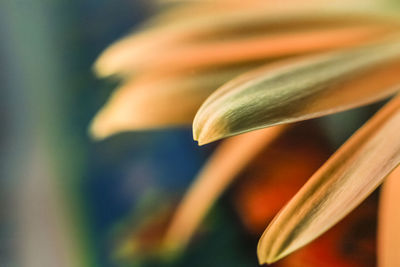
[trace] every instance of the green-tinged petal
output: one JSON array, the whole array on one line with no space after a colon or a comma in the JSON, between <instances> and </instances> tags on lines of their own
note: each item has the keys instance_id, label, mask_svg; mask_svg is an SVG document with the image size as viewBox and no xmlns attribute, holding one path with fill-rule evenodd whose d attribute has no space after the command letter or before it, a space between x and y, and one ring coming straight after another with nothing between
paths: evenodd
<instances>
[{"instance_id":1,"label":"green-tinged petal","mask_svg":"<svg viewBox=\"0 0 400 267\"><path fill-rule=\"evenodd\" d=\"M179 206L168 229L165 239L165 245L168 250L178 250L184 246L189 240L214 202L231 183L241 170L260 152L270 143L278 137L286 127L284 126L278 126L250 133L227 140L220 146L198 175L188 192Z\"/></svg>"},{"instance_id":2,"label":"green-tinged petal","mask_svg":"<svg viewBox=\"0 0 400 267\"><path fill-rule=\"evenodd\" d=\"M306 12L310 14L314 14L319 11L324 14L327 12L340 12L344 14L359 14L361 12L370 16L386 16L392 13L393 8L393 4L388 1L366 0L338 0L334 1L326 0L290 0L270 1L250 0L246 1L238 0L221 0L217 1L213 0L197 1L178 1L163 1L168 3L176 2L176 5L169 5L170 8L164 9L158 14L149 20L145 25L149 29L156 27L168 27L172 24L184 24L189 22L192 25L198 26L200 21L202 23L207 22L202 26L209 27L213 24L217 27L224 24L230 25L241 24L248 21L257 21L258 18L265 19L262 14L270 16L288 14L298 14ZM217 15L220 19L217 21L212 21Z\"/></svg>"},{"instance_id":3,"label":"green-tinged petal","mask_svg":"<svg viewBox=\"0 0 400 267\"><path fill-rule=\"evenodd\" d=\"M124 38L107 48L96 62L94 67L99 76L115 75L128 76L136 72L140 72L142 67L151 62L174 51L179 51L192 43L237 38L250 33L266 35L270 32L282 31L287 32L300 29L302 24L304 28L322 28L334 24L338 25L345 23L360 25L369 25L373 22L381 23L388 20L381 11L377 11L368 4L354 5L354 2L361 3L357 1L302 1L292 0L287 3L264 1L254 1L250 4L239 5L235 3L234 8L226 8L232 5L228 3L221 5L226 7L211 11L214 4L209 3L208 11L198 10L194 7L181 10L176 14L173 12L162 19L163 23L152 23L139 32ZM182 13L187 14L183 17Z\"/></svg>"},{"instance_id":4,"label":"green-tinged petal","mask_svg":"<svg viewBox=\"0 0 400 267\"><path fill-rule=\"evenodd\" d=\"M400 202L400 167L397 167L386 179L382 188L379 206L378 233L378 267L387 267L400 266L400 210L399 206Z\"/></svg>"},{"instance_id":5,"label":"green-tinged petal","mask_svg":"<svg viewBox=\"0 0 400 267\"><path fill-rule=\"evenodd\" d=\"M260 69L252 71L233 80L220 88L206 100L196 115L193 125L194 139L203 144L229 136L269 126L308 119L325 115L356 107L388 97L400 89L400 38L396 37L366 46L299 59L283 61L279 63L270 64Z\"/></svg>"},{"instance_id":6,"label":"green-tinged petal","mask_svg":"<svg viewBox=\"0 0 400 267\"><path fill-rule=\"evenodd\" d=\"M279 213L265 231L258 244L258 255L260 263L270 263L276 261L308 243L326 231L350 212L374 190L392 170L400 164L400 95L386 105L349 139L309 180L284 208Z\"/></svg>"}]
</instances>

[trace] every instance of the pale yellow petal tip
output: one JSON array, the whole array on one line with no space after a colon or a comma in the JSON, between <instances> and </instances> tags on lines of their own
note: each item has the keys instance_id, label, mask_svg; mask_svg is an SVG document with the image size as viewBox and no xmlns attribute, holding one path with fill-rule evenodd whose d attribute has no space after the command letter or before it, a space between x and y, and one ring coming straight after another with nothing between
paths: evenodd
<instances>
[{"instance_id":1,"label":"pale yellow petal tip","mask_svg":"<svg viewBox=\"0 0 400 267\"><path fill-rule=\"evenodd\" d=\"M200 146L204 145L205 144L201 141L203 140L199 140L200 132L201 130L197 128L195 124L193 124L192 128L193 140L198 142L199 147Z\"/></svg>"},{"instance_id":2,"label":"pale yellow petal tip","mask_svg":"<svg viewBox=\"0 0 400 267\"><path fill-rule=\"evenodd\" d=\"M263 265L265 264L269 265L274 263L281 259L283 257L271 257L269 258L258 258L259 265Z\"/></svg>"},{"instance_id":3,"label":"pale yellow petal tip","mask_svg":"<svg viewBox=\"0 0 400 267\"><path fill-rule=\"evenodd\" d=\"M100 141L106 138L111 135L106 127L99 118L97 115L92 121L89 126L88 131L89 136L95 141Z\"/></svg>"},{"instance_id":4,"label":"pale yellow petal tip","mask_svg":"<svg viewBox=\"0 0 400 267\"><path fill-rule=\"evenodd\" d=\"M91 138L96 141L100 141L105 139L117 133L124 131L122 125L111 116L103 109L95 116L90 124L88 129L88 133Z\"/></svg>"},{"instance_id":5,"label":"pale yellow petal tip","mask_svg":"<svg viewBox=\"0 0 400 267\"><path fill-rule=\"evenodd\" d=\"M196 115L193 124L193 139L198 142L199 146L201 146L221 139L230 135L232 135L226 129L226 127L223 127L223 123L216 124L214 120L210 120L203 124L199 121L201 121L198 117L198 115Z\"/></svg>"},{"instance_id":6,"label":"pale yellow petal tip","mask_svg":"<svg viewBox=\"0 0 400 267\"><path fill-rule=\"evenodd\" d=\"M105 51L104 50L94 63L93 68L94 73L99 77L107 77L121 75L121 74L127 66L126 65L126 59L129 55L129 48L124 40L121 40L109 46Z\"/></svg>"},{"instance_id":7,"label":"pale yellow petal tip","mask_svg":"<svg viewBox=\"0 0 400 267\"><path fill-rule=\"evenodd\" d=\"M205 145L223 138L224 137L225 137L223 133L214 128L207 131L202 131L200 128L200 130L194 127L193 130L193 139L198 142L198 145L201 146Z\"/></svg>"},{"instance_id":8,"label":"pale yellow petal tip","mask_svg":"<svg viewBox=\"0 0 400 267\"><path fill-rule=\"evenodd\" d=\"M267 228L259 240L257 247L257 254L258 260L260 265L265 264L270 264L274 263L290 254L296 249L290 246L280 246L276 241L276 236L274 239L271 235L271 231L269 228L275 223L271 223Z\"/></svg>"},{"instance_id":9,"label":"pale yellow petal tip","mask_svg":"<svg viewBox=\"0 0 400 267\"><path fill-rule=\"evenodd\" d=\"M271 250L266 250L265 248L261 248L261 247L260 243L257 250L257 253L258 261L260 265L267 264L271 264L276 262L283 258L290 253L286 252L288 253L282 253L282 252L278 254L273 253Z\"/></svg>"},{"instance_id":10,"label":"pale yellow petal tip","mask_svg":"<svg viewBox=\"0 0 400 267\"><path fill-rule=\"evenodd\" d=\"M108 77L114 75L119 72L118 71L118 64L117 59L113 57L112 53L108 53L108 50L104 51L95 62L92 68L94 73L98 77L103 77L101 78Z\"/></svg>"},{"instance_id":11,"label":"pale yellow petal tip","mask_svg":"<svg viewBox=\"0 0 400 267\"><path fill-rule=\"evenodd\" d=\"M127 36L119 40L112 44L103 51L94 64L93 68L95 73L100 77L119 76L123 76L129 73L132 73L141 61L149 55L146 52L147 47L152 45L146 38L144 42L140 42L141 38L137 35L133 35Z\"/></svg>"}]
</instances>

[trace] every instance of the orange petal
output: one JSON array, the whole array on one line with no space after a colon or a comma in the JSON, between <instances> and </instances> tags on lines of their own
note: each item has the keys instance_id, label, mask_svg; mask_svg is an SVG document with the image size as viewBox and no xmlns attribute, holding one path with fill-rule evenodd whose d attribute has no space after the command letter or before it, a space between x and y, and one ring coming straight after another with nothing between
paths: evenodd
<instances>
[{"instance_id":1,"label":"orange petal","mask_svg":"<svg viewBox=\"0 0 400 267\"><path fill-rule=\"evenodd\" d=\"M400 200L400 167L399 167L391 173L386 179L382 188L379 209L378 232L378 263L379 267L387 267L400 266L400 206L399 208Z\"/></svg>"},{"instance_id":2,"label":"orange petal","mask_svg":"<svg viewBox=\"0 0 400 267\"><path fill-rule=\"evenodd\" d=\"M157 73L152 72L145 76L144 75L127 82L121 87L116 90L106 104L96 115L91 124L90 129L90 135L96 139L102 139L119 132L137 130L159 128L169 126L189 125L193 120L195 114L200 106L209 95L219 86L241 72L254 65L244 66L229 69L219 69L212 72L198 73L182 73L178 75L167 76Z\"/></svg>"},{"instance_id":3,"label":"orange petal","mask_svg":"<svg viewBox=\"0 0 400 267\"><path fill-rule=\"evenodd\" d=\"M139 69L144 72L148 69L175 71L191 69L201 69L224 65L271 59L309 53L329 50L352 46L378 37L388 33L389 28L378 25L365 25L361 26L352 26L328 27L325 29L312 30L311 26L306 30L296 32L270 33L260 34L260 36L251 36L248 38L241 38L225 41L202 42L175 47L169 49L168 53L163 53L141 63L136 57L135 63L130 66L131 69Z\"/></svg>"},{"instance_id":4,"label":"orange petal","mask_svg":"<svg viewBox=\"0 0 400 267\"><path fill-rule=\"evenodd\" d=\"M305 1L292 0L280 2L254 1L250 4L241 6L236 4L234 8L220 8L212 12L199 10L195 7L181 10L176 14L169 15L161 19L162 23L154 23L140 32L124 38L112 45L104 51L95 64L94 68L100 76L119 75L129 75L140 70L142 66L170 53L172 49L177 50L184 49L189 43L204 42L209 37L220 39L227 34L235 36L247 34L255 29L274 27L279 30L294 31L303 21L314 21L309 27L320 27L328 21L328 25L336 21L342 22L349 20L355 21L360 25L370 25L373 21L379 24L387 21L387 17L381 14L368 4L357 5L353 4L360 1ZM208 9L212 9L214 5L211 1ZM282 25L289 24L292 28L282 27ZM183 17L182 13L187 15Z\"/></svg>"},{"instance_id":5,"label":"orange petal","mask_svg":"<svg viewBox=\"0 0 400 267\"><path fill-rule=\"evenodd\" d=\"M316 238L338 222L364 200L400 162L400 95L384 107L346 142L310 179L303 187L279 213L265 231L259 242L258 249L258 255L260 263L276 261L303 246Z\"/></svg>"}]
</instances>

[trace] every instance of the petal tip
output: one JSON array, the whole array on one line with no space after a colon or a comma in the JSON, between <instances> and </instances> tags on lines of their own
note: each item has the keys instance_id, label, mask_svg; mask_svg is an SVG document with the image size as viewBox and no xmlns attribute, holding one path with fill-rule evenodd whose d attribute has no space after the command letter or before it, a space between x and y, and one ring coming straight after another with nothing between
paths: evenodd
<instances>
[{"instance_id":1,"label":"petal tip","mask_svg":"<svg viewBox=\"0 0 400 267\"><path fill-rule=\"evenodd\" d=\"M223 138L224 136L225 135L215 129L209 129L211 130L203 131L194 131L194 140L197 141L199 146L205 145Z\"/></svg>"},{"instance_id":2,"label":"petal tip","mask_svg":"<svg viewBox=\"0 0 400 267\"><path fill-rule=\"evenodd\" d=\"M97 115L92 121L89 126L87 131L90 138L94 141L100 141L108 137L109 135L105 130L105 129L102 124L101 121L100 122Z\"/></svg>"},{"instance_id":3,"label":"petal tip","mask_svg":"<svg viewBox=\"0 0 400 267\"><path fill-rule=\"evenodd\" d=\"M276 225L272 221L261 237L258 243L257 250L257 255L260 265L265 264L270 264L274 263L283 258L289 254L293 251L293 247L291 247L290 243L284 242L285 245L282 245L280 238L275 235L273 230L270 230Z\"/></svg>"},{"instance_id":4,"label":"petal tip","mask_svg":"<svg viewBox=\"0 0 400 267\"><path fill-rule=\"evenodd\" d=\"M271 249L267 250L262 250L259 245L257 252L258 260L258 261L260 265L267 264L271 264L276 262L284 257L289 253L284 253L282 252L277 254L272 251Z\"/></svg>"},{"instance_id":5,"label":"petal tip","mask_svg":"<svg viewBox=\"0 0 400 267\"><path fill-rule=\"evenodd\" d=\"M126 67L126 63L125 61L128 56L126 52L126 48L123 45L124 43L120 41L112 45L102 52L100 56L96 60L92 68L94 73L99 77L103 78L112 76L116 76L120 75L124 71Z\"/></svg>"},{"instance_id":6,"label":"petal tip","mask_svg":"<svg viewBox=\"0 0 400 267\"><path fill-rule=\"evenodd\" d=\"M199 145L204 145L218 140L231 135L229 131L227 131L226 127L224 122L214 117L208 118L207 121L202 118L200 120L200 116L196 115L195 119L193 123L193 134L194 140L198 141Z\"/></svg>"},{"instance_id":7,"label":"petal tip","mask_svg":"<svg viewBox=\"0 0 400 267\"><path fill-rule=\"evenodd\" d=\"M113 75L116 71L113 66L112 61L109 56L106 55L108 54L102 54L95 62L92 67L92 69L94 73L97 77L103 78L108 77Z\"/></svg>"},{"instance_id":8,"label":"petal tip","mask_svg":"<svg viewBox=\"0 0 400 267\"><path fill-rule=\"evenodd\" d=\"M109 110L106 108L104 108L98 112L92 120L88 128L88 133L91 139L95 141L101 141L113 135L122 131L127 130L124 128L127 128L124 123L118 120L119 118L113 115L115 114L109 114Z\"/></svg>"}]
</instances>

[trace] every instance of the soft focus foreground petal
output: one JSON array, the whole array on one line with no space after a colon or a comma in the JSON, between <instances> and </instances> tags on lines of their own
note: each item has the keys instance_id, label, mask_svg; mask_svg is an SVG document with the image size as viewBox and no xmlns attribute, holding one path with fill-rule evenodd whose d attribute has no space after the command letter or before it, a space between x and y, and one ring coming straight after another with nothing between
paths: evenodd
<instances>
[{"instance_id":1,"label":"soft focus foreground petal","mask_svg":"<svg viewBox=\"0 0 400 267\"><path fill-rule=\"evenodd\" d=\"M357 6L353 3L360 1L305 1L291 0L279 2L265 1L252 1L247 4L234 4L224 3L221 7L212 12L213 3L205 4L202 9L198 10L198 5L189 5L189 7L174 14L170 10L169 15L161 19L162 23L151 23L140 32L124 38L106 49L96 62L94 67L99 76L124 75L140 70L141 66L162 56L169 53L171 49L178 50L185 47L189 42L203 42L209 38L223 39L227 35L239 36L258 29L282 29L291 30L281 25L290 24L292 30L298 28L305 21L314 21L312 25L321 27L327 23L340 22L350 20L359 24L357 25L369 24L373 21L381 22L387 20L379 8L366 3ZM202 10L209 5L208 12ZM182 13L188 14L184 17ZM376 1L367 1L372 3Z\"/></svg>"},{"instance_id":2,"label":"soft focus foreground petal","mask_svg":"<svg viewBox=\"0 0 400 267\"><path fill-rule=\"evenodd\" d=\"M212 94L200 108L193 123L193 131L194 139L199 141L200 145L214 141L218 139L269 126L313 118L349 109L379 100L391 95L400 89L400 38L396 37L385 41L362 47L321 55L299 59L283 61L268 65L262 68L243 75L229 82Z\"/></svg>"},{"instance_id":3,"label":"soft focus foreground petal","mask_svg":"<svg viewBox=\"0 0 400 267\"><path fill-rule=\"evenodd\" d=\"M400 266L400 189L400 167L398 167L386 178L382 188L379 206L378 235L378 267L387 267Z\"/></svg>"},{"instance_id":4,"label":"soft focus foreground petal","mask_svg":"<svg viewBox=\"0 0 400 267\"><path fill-rule=\"evenodd\" d=\"M218 148L196 178L177 210L171 222L165 238L165 246L167 250L178 250L184 247L196 230L206 214L215 201L232 182L233 180L251 160L269 144L275 140L284 130L287 126L278 126L235 137L224 142Z\"/></svg>"},{"instance_id":5,"label":"soft focus foreground petal","mask_svg":"<svg viewBox=\"0 0 400 267\"><path fill-rule=\"evenodd\" d=\"M279 213L265 231L258 244L258 255L260 263L270 263L276 261L313 240L331 227L351 211L373 191L383 180L400 162L400 141L399 137L400 127L400 95L386 105L346 142L310 179L285 207Z\"/></svg>"},{"instance_id":6,"label":"soft focus foreground petal","mask_svg":"<svg viewBox=\"0 0 400 267\"><path fill-rule=\"evenodd\" d=\"M177 75L166 76L158 73L150 73L127 82L121 87L116 90L106 104L96 115L91 124L89 130L92 137L96 139L103 139L117 133L124 131L159 128L169 126L176 126L188 124L192 122L197 110L208 96L217 88L240 73L254 66L254 64L233 68L217 69L213 72L193 73L184 73Z\"/></svg>"}]
</instances>

